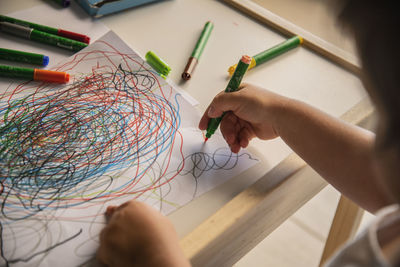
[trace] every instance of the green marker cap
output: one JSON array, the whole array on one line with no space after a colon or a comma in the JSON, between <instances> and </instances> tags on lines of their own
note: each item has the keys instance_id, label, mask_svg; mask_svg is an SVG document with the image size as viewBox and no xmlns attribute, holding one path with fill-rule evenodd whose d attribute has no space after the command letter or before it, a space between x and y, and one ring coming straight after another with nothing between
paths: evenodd
<instances>
[{"instance_id":1,"label":"green marker cap","mask_svg":"<svg viewBox=\"0 0 400 267\"><path fill-rule=\"evenodd\" d=\"M148 51L145 56L146 60L158 73L163 75L167 77L171 70L171 69L167 63L156 55L154 52L150 51Z\"/></svg>"}]
</instances>

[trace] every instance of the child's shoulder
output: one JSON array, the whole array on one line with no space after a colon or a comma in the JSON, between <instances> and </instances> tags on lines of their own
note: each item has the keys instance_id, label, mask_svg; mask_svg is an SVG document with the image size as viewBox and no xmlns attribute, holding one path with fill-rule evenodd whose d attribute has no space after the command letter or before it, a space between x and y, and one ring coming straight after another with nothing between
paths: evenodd
<instances>
[{"instance_id":1,"label":"child's shoulder","mask_svg":"<svg viewBox=\"0 0 400 267\"><path fill-rule=\"evenodd\" d=\"M379 211L370 225L358 235L355 239L344 246L327 262L326 267L347 266L399 266L400 260L400 231L400 206L396 204L384 208Z\"/></svg>"}]
</instances>

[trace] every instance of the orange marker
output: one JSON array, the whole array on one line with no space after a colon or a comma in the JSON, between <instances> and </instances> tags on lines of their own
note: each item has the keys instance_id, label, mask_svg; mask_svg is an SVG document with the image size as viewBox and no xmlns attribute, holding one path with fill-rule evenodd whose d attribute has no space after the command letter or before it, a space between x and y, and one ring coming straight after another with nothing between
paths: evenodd
<instances>
[{"instance_id":1,"label":"orange marker","mask_svg":"<svg viewBox=\"0 0 400 267\"><path fill-rule=\"evenodd\" d=\"M3 76L13 78L18 78L38 80L42 81L60 83L66 83L69 81L70 77L69 73L54 71L38 69L24 68L2 65L0 65L0 76Z\"/></svg>"}]
</instances>

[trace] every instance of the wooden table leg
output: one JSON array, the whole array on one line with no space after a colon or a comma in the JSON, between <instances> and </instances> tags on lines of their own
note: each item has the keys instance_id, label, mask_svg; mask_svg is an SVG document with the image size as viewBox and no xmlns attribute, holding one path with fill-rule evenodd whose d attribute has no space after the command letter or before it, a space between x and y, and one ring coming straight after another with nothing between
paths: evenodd
<instances>
[{"instance_id":1,"label":"wooden table leg","mask_svg":"<svg viewBox=\"0 0 400 267\"><path fill-rule=\"evenodd\" d=\"M356 204L347 198L341 195L335 214L330 230L328 237L326 241L323 253L320 262L319 266L322 266L338 249L338 248L355 235L360 224L364 210Z\"/></svg>"}]
</instances>

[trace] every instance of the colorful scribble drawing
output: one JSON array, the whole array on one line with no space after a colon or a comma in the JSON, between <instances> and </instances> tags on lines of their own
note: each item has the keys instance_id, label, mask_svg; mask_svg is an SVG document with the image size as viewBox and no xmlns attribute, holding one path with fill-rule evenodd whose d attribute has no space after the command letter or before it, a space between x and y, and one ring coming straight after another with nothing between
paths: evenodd
<instances>
[{"instance_id":1,"label":"colorful scribble drawing","mask_svg":"<svg viewBox=\"0 0 400 267\"><path fill-rule=\"evenodd\" d=\"M196 194L198 179L209 170L234 169L241 156L254 161L249 154L233 155L226 149L218 149L212 154L201 152L184 156L184 136L180 130L181 120L180 109L183 97L146 65L140 57L133 53L124 53L107 42L100 40L95 48L77 54L68 61L57 66L57 70L75 73L73 82L65 86L56 86L44 83L28 82L10 87L0 94L0 266L39 266L53 253L60 253L62 247L76 239L75 251L70 252L78 259L64 265L74 266L90 257L96 246L98 232L103 222L102 212L105 204L116 199L120 203L133 198L148 202L155 206L169 205L174 208L182 204L167 199L173 187L173 181L178 177L193 177L192 199ZM91 249L77 249L84 246L92 241Z\"/></svg>"}]
</instances>

